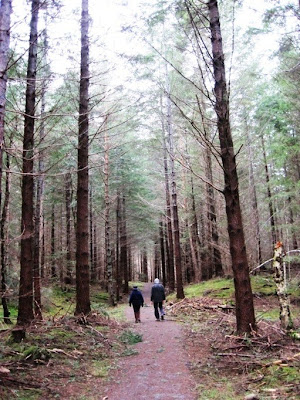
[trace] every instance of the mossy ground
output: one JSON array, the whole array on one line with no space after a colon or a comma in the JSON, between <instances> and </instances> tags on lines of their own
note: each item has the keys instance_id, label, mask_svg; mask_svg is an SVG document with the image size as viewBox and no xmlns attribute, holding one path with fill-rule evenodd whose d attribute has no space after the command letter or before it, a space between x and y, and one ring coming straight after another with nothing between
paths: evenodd
<instances>
[{"instance_id":1,"label":"mossy ground","mask_svg":"<svg viewBox=\"0 0 300 400\"><path fill-rule=\"evenodd\" d=\"M235 305L233 279L218 279L187 286L185 290L186 300L177 304L174 296L167 297L177 317L184 324L186 335L186 348L193 360L191 368L198 382L199 400L208 400L212 399L221 400L242 400L247 393L256 393L261 400L275 399L280 400L286 399L293 400L300 399L300 342L281 331L279 321L279 305L272 276L260 275L251 277L258 328L257 336L251 337L239 337L235 332L235 321L234 310L227 315L222 311L222 307L215 309L216 301L221 305ZM291 302L291 310L296 332L300 333L300 311L299 302L292 300L297 298L299 290L299 281L295 279L288 283Z\"/></svg>"},{"instance_id":2,"label":"mossy ground","mask_svg":"<svg viewBox=\"0 0 300 400\"><path fill-rule=\"evenodd\" d=\"M0 399L21 399L32 400L49 398L90 399L97 398L100 389L110 377L110 372L115 369L116 358L134 354L133 344L142 339L136 333L131 331L125 321L124 312L125 304L112 308L107 305L108 296L94 285L91 289L91 299L92 311L89 317L83 322L77 319L73 315L75 307L75 293L74 289L63 290L58 287L44 289L45 303L43 314L44 320L36 323L27 329L25 339L20 343L14 343L11 339L10 330L13 326L3 325L0 340L0 365L10 370L9 374L0 374ZM13 322L16 322L17 313L15 307L10 307ZM91 384L88 380L95 380Z\"/></svg>"},{"instance_id":3,"label":"mossy ground","mask_svg":"<svg viewBox=\"0 0 300 400\"><path fill-rule=\"evenodd\" d=\"M114 308L108 306L106 293L99 291L97 287L91 287L92 313L85 323L80 322L73 316L75 301L75 289L63 290L57 287L44 290L45 302L44 321L31 326L26 333L26 339L19 343L13 343L10 338L10 326L2 324L0 328L6 328L1 332L0 343L0 366L10 369L10 374L0 376L0 399L15 399L38 400L46 398L91 399L97 398L100 388L105 386L109 380L118 358L136 354L134 344L142 340L140 336L131 330L124 317L124 310L127 305L127 301ZM299 359L292 356L300 352L299 341L284 335L280 331L278 322L279 308L272 277L264 276L254 276L251 281L255 299L255 308L259 329L257 337L239 337L235 335L235 320L234 313L225 314L219 310L201 309L191 308L188 313L181 312L177 317L183 324L186 333L185 348L194 356L190 368L198 382L199 399L204 400L217 399L236 400L243 399L245 393L258 393L261 400L278 399L296 400L300 391L299 370ZM232 279L217 279L185 287L185 295L192 301L203 299L220 304L234 305L234 291ZM296 331L299 331L300 314L298 282L294 279L289 286L291 300L295 299L291 306ZM10 307L13 322L17 315L15 307ZM169 296L167 304L176 303L174 296ZM142 283L135 282L130 286L137 285L142 289Z\"/></svg>"}]
</instances>

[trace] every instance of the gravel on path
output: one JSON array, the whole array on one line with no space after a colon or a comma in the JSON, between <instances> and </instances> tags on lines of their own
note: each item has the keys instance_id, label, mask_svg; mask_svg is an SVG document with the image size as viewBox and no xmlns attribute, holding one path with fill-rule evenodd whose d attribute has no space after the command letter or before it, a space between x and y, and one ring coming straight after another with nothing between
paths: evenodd
<instances>
[{"instance_id":1,"label":"gravel on path","mask_svg":"<svg viewBox=\"0 0 300 400\"><path fill-rule=\"evenodd\" d=\"M134 321L134 316L132 308L126 309L126 317L132 324L130 328L142 335L143 341L135 345L138 354L126 357L120 359L117 372L114 375L114 380L107 389L103 399L112 400L125 400L129 399L140 400L196 400L197 398L195 387L195 382L188 368L189 359L183 348L183 335L181 325L173 320L168 319L167 314L164 321L156 321L152 304L150 300L151 284L147 283L144 287L142 291L145 301L145 305L141 310L141 323L137 324Z\"/></svg>"}]
</instances>

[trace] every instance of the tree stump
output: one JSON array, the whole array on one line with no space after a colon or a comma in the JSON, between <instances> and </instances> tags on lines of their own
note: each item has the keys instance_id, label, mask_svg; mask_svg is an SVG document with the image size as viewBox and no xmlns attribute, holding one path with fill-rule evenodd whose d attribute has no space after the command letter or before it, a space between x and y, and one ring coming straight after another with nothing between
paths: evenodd
<instances>
[{"instance_id":1,"label":"tree stump","mask_svg":"<svg viewBox=\"0 0 300 400\"><path fill-rule=\"evenodd\" d=\"M24 327L20 326L16 326L12 331L11 336L12 334L12 338L15 343L20 343L24 338L25 340L26 332L26 331Z\"/></svg>"}]
</instances>

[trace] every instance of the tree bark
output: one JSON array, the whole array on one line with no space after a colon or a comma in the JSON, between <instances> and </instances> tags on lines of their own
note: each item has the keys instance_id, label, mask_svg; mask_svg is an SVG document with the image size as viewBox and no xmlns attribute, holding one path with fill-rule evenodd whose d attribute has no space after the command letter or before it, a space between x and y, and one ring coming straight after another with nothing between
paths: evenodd
<instances>
[{"instance_id":1,"label":"tree bark","mask_svg":"<svg viewBox=\"0 0 300 400\"><path fill-rule=\"evenodd\" d=\"M171 118L171 103L169 90L168 89L167 102L167 113L168 135L170 154L171 185L171 201L173 221L173 227L174 249L174 255L176 278L176 295L178 299L183 299L184 295L182 277L182 265L180 241L179 220L178 216L177 195L177 190L175 168L174 155L173 134L173 130Z\"/></svg>"},{"instance_id":2,"label":"tree bark","mask_svg":"<svg viewBox=\"0 0 300 400\"><path fill-rule=\"evenodd\" d=\"M94 238L93 234L94 232L93 227L94 223L93 214L93 194L92 187L90 188L89 197L89 234L90 244L89 242L90 250L89 254L90 260L90 276L91 282L95 282L95 274L94 255Z\"/></svg>"},{"instance_id":3,"label":"tree bark","mask_svg":"<svg viewBox=\"0 0 300 400\"><path fill-rule=\"evenodd\" d=\"M96 281L98 276L97 272L98 270L98 259L97 252L98 254L97 237L97 225L96 221L94 221L93 230L93 261L92 275L92 279Z\"/></svg>"},{"instance_id":4,"label":"tree bark","mask_svg":"<svg viewBox=\"0 0 300 400\"><path fill-rule=\"evenodd\" d=\"M209 272L208 273L209 278L215 276L219 277L224 275L223 267L222 265L221 254L219 248L219 236L217 223L216 208L216 202L214 192L214 190L210 184L206 183L206 196L207 208L208 230L209 237L208 238L208 247L210 250L209 259L209 263L212 267L208 267ZM205 148L205 160L206 176L209 182L213 182L212 163L211 156L211 152L209 148Z\"/></svg>"},{"instance_id":5,"label":"tree bark","mask_svg":"<svg viewBox=\"0 0 300 400\"><path fill-rule=\"evenodd\" d=\"M72 282L72 266L71 237L71 214L72 192L72 180L71 173L67 172L65 179L65 193L66 215L66 264L67 262L66 269L66 276L65 283L67 284L71 284Z\"/></svg>"},{"instance_id":6,"label":"tree bark","mask_svg":"<svg viewBox=\"0 0 300 400\"><path fill-rule=\"evenodd\" d=\"M163 146L164 168L165 187L166 205L166 210L167 232L167 250L168 254L167 261L167 280L170 292L173 292L175 289L174 259L174 246L172 226L172 220L170 194L169 171L167 151L167 147L165 135L165 127L163 121L163 114L162 117L162 132ZM162 110L162 103L161 108Z\"/></svg>"},{"instance_id":7,"label":"tree bark","mask_svg":"<svg viewBox=\"0 0 300 400\"><path fill-rule=\"evenodd\" d=\"M108 136L108 130L104 128L104 179L105 201L105 262L107 285L108 289L109 301L110 305L115 306L116 304L116 298L114 280L114 273L113 269L111 243L110 237L111 233L110 218L110 211L111 205L109 191L109 152L110 148Z\"/></svg>"},{"instance_id":8,"label":"tree bark","mask_svg":"<svg viewBox=\"0 0 300 400\"><path fill-rule=\"evenodd\" d=\"M270 179L269 168L267 162L267 158L266 154L264 138L262 134L261 139L262 146L265 172L265 176L267 188L268 205L269 209L270 220L271 230L272 244L274 249L276 244L278 235L277 232L275 220L274 210L271 192L270 183Z\"/></svg>"},{"instance_id":9,"label":"tree bark","mask_svg":"<svg viewBox=\"0 0 300 400\"><path fill-rule=\"evenodd\" d=\"M256 260L257 265L261 265L263 261L262 260L261 238L260 229L260 225L258 207L257 197L256 190L254 175L253 166L253 155L248 125L246 125L247 144L249 161L249 181L250 185L249 186L251 202L253 214L253 218L255 227L256 251L257 255Z\"/></svg>"},{"instance_id":10,"label":"tree bark","mask_svg":"<svg viewBox=\"0 0 300 400\"><path fill-rule=\"evenodd\" d=\"M57 276L56 264L55 243L55 208L54 204L52 204L51 223L51 278L55 279Z\"/></svg>"},{"instance_id":11,"label":"tree bark","mask_svg":"<svg viewBox=\"0 0 300 400\"><path fill-rule=\"evenodd\" d=\"M7 231L7 223L9 207L10 189L11 176L10 169L10 157L7 152L6 167L5 193L4 202L2 210L0 231L1 249L1 296L3 311L4 322L8 324L12 323L9 318L10 314L6 295L7 285L7 251L6 247Z\"/></svg>"},{"instance_id":12,"label":"tree bark","mask_svg":"<svg viewBox=\"0 0 300 400\"><path fill-rule=\"evenodd\" d=\"M142 272L142 276L143 282L147 282L148 280L148 263L147 252L146 248L143 248L142 253L142 260L141 258L142 265L142 269L141 267Z\"/></svg>"},{"instance_id":13,"label":"tree bark","mask_svg":"<svg viewBox=\"0 0 300 400\"><path fill-rule=\"evenodd\" d=\"M225 199L229 238L235 289L237 331L241 333L249 333L256 328L253 300L253 296L251 287L242 220L239 196L238 181L237 171L229 118L229 102L226 84L224 58L217 0L209 0L207 4L209 13L213 61L213 65L215 84L215 110L217 117L217 124L220 143L225 185L224 192Z\"/></svg>"},{"instance_id":14,"label":"tree bark","mask_svg":"<svg viewBox=\"0 0 300 400\"><path fill-rule=\"evenodd\" d=\"M162 218L159 225L159 229L160 247L160 253L161 263L162 277L163 285L166 286L166 261L165 252L164 233L164 227L163 220Z\"/></svg>"},{"instance_id":15,"label":"tree bark","mask_svg":"<svg viewBox=\"0 0 300 400\"><path fill-rule=\"evenodd\" d=\"M159 246L158 241L155 241L154 244L154 274L156 278L161 279L161 269L159 253Z\"/></svg>"},{"instance_id":16,"label":"tree bark","mask_svg":"<svg viewBox=\"0 0 300 400\"><path fill-rule=\"evenodd\" d=\"M129 280L128 275L128 257L127 240L126 207L126 201L124 193L122 196L121 211L121 217L120 238L120 258L121 270L123 273L124 284L123 287L123 291L126 295L129 292L128 281Z\"/></svg>"},{"instance_id":17,"label":"tree bark","mask_svg":"<svg viewBox=\"0 0 300 400\"><path fill-rule=\"evenodd\" d=\"M194 268L193 274L195 282L200 282L202 275L202 269L200 253L200 249L201 245L198 232L198 222L196 210L196 206L194 190L194 184L192 174L190 178L191 182L191 220L189 226L189 230L190 242L191 252Z\"/></svg>"},{"instance_id":18,"label":"tree bark","mask_svg":"<svg viewBox=\"0 0 300 400\"><path fill-rule=\"evenodd\" d=\"M43 201L45 181L44 176L44 152L41 148L38 153L38 176L36 180L36 197L35 216L34 239L34 252L33 275L34 297L34 312L37 319L42 319L41 283L41 238L43 231L42 220L43 222ZM45 139L45 118L44 120L46 104L46 71L48 70L47 57L48 49L47 26L47 11L45 17L45 27L43 33L43 56L42 54L44 76L42 76L41 101L41 122L39 136L40 145L43 147Z\"/></svg>"},{"instance_id":19,"label":"tree bark","mask_svg":"<svg viewBox=\"0 0 300 400\"><path fill-rule=\"evenodd\" d=\"M38 31L37 32L38 15L40 4L40 0L32 0L30 30L29 49L27 74L26 98L24 127L23 150L23 163L22 194L22 217L21 228L22 232L21 239L20 274L18 316L17 321L19 325L24 325L28 324L34 319L33 308L33 237L34 233L33 214L34 183L33 176L33 159L35 114L36 92L37 49Z\"/></svg>"},{"instance_id":20,"label":"tree bark","mask_svg":"<svg viewBox=\"0 0 300 400\"><path fill-rule=\"evenodd\" d=\"M0 207L2 204L2 168L3 158L4 136L4 123L6 100L7 72L8 64L9 49L10 39L10 24L12 8L12 0L2 0L0 6Z\"/></svg>"},{"instance_id":21,"label":"tree bark","mask_svg":"<svg viewBox=\"0 0 300 400\"><path fill-rule=\"evenodd\" d=\"M76 241L76 304L75 315L83 314L86 315L91 311L90 302L90 288L89 265L89 222L88 224L89 214L88 206L89 200L89 173L88 166L89 120L88 116L89 112L89 40L88 36L89 32L89 23L88 0L82 0L81 29L81 60L80 83L79 122L78 153L77 212Z\"/></svg>"},{"instance_id":22,"label":"tree bark","mask_svg":"<svg viewBox=\"0 0 300 400\"><path fill-rule=\"evenodd\" d=\"M284 265L283 257L284 257L283 247L281 242L277 242L274 248L273 269L274 267L274 278L276 285L276 290L279 301L280 307L280 314L281 328L286 331L288 331L293 328L293 324L290 311L290 307L289 298L288 294L285 280Z\"/></svg>"},{"instance_id":23,"label":"tree bark","mask_svg":"<svg viewBox=\"0 0 300 400\"><path fill-rule=\"evenodd\" d=\"M64 214L63 209L63 205L61 202L60 207L60 220L59 229L58 233L59 237L58 241L59 245L59 254L57 258L58 262L59 278L60 283L60 287L61 287L63 291L65 288L64 282L65 272L65 266L63 254L64 248L64 241L63 220Z\"/></svg>"},{"instance_id":24,"label":"tree bark","mask_svg":"<svg viewBox=\"0 0 300 400\"><path fill-rule=\"evenodd\" d=\"M116 257L116 293L117 301L121 300L120 299L120 292L122 285L122 267L120 263L120 240L121 218L121 200L119 190L117 193L116 218L116 251L115 249Z\"/></svg>"},{"instance_id":25,"label":"tree bark","mask_svg":"<svg viewBox=\"0 0 300 400\"><path fill-rule=\"evenodd\" d=\"M45 276L45 222L44 215L42 215L42 219L41 223L42 227L41 244L41 262L40 260L41 266L41 278L44 278Z\"/></svg>"}]
</instances>

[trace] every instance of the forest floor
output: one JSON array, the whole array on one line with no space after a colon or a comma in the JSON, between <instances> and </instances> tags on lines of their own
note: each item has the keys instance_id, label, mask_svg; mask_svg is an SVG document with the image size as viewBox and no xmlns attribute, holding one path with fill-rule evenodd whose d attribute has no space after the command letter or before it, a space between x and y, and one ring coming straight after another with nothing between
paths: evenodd
<instances>
[{"instance_id":1,"label":"forest floor","mask_svg":"<svg viewBox=\"0 0 300 400\"><path fill-rule=\"evenodd\" d=\"M26 333L26 338L20 343L11 343L9 330L0 332L0 400L16 399L33 400L38 399L125 400L129 399L200 400L242 400L252 394L252 399L269 400L300 399L300 341L282 332L277 321L266 318L266 313L278 312L278 304L275 295L255 293L255 308L261 312L257 316L259 331L251 337L235 335L235 318L231 301L217 296L227 291L228 285L225 280L218 285L218 290L212 289L199 296L194 296L188 291L195 290L193 285L185 290L190 297L177 302L170 299L166 304L167 315L164 321L156 322L149 298L150 283L141 288L147 304L141 311L142 323L134 324L133 310L126 304L118 307L114 312L119 314L117 319L111 317L106 308L95 310L88 318L80 320L70 316L53 317L30 327ZM292 310L297 333L300 329L300 310L299 299L293 298ZM120 315L126 316L122 321Z\"/></svg>"}]
</instances>

